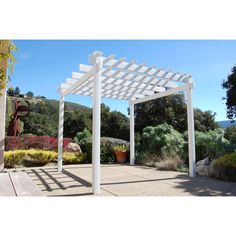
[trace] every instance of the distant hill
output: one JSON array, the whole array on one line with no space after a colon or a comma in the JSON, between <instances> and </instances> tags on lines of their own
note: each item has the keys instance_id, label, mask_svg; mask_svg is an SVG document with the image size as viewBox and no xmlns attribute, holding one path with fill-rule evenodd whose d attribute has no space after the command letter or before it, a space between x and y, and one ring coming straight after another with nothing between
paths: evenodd
<instances>
[{"instance_id":1,"label":"distant hill","mask_svg":"<svg viewBox=\"0 0 236 236\"><path fill-rule=\"evenodd\" d=\"M23 102L19 106L24 106L30 103L30 113L26 116L21 116L19 122L19 131L22 136L32 134L32 135L58 137L59 105L59 101L54 99L49 99L44 96L39 95L35 96L33 92L29 91L26 93L20 93L20 87L11 87L7 90L6 123L5 129L7 134L11 123L14 119L13 115L15 111L15 101ZM74 138L78 132L82 132L85 128L91 131L92 129L92 108L87 107L74 102L65 102L63 133L64 137L70 138ZM127 140L129 137L129 120L127 116L120 112L116 111L111 111L109 107L104 104L101 104L101 136L106 137L112 137Z\"/></svg>"},{"instance_id":2,"label":"distant hill","mask_svg":"<svg viewBox=\"0 0 236 236\"><path fill-rule=\"evenodd\" d=\"M71 102L65 102L65 111L72 111L79 110L83 112L91 114L92 113L92 109L88 107L75 103ZM59 106L59 102L58 100L50 99L42 99L46 102L56 107Z\"/></svg>"},{"instance_id":3,"label":"distant hill","mask_svg":"<svg viewBox=\"0 0 236 236\"><path fill-rule=\"evenodd\" d=\"M217 122L220 127L222 128L226 128L232 126L236 126L236 122L233 122L233 123L229 120L225 120L223 121L219 121Z\"/></svg>"},{"instance_id":4,"label":"distant hill","mask_svg":"<svg viewBox=\"0 0 236 236\"><path fill-rule=\"evenodd\" d=\"M21 130L22 134L29 134L42 135L57 136L58 129L59 109L59 101L52 99L48 99L44 97L37 96L37 97L28 98L16 97L12 97L8 96L7 101L6 131L9 125L9 121L11 120L12 112L14 112L14 99L25 101L24 100L30 101L30 112L29 116L21 118ZM69 102L65 102L65 117L66 113L70 112L69 118L70 117L73 119L79 118L77 120L78 123L82 123L79 117L83 116L82 120L87 120L87 121L91 119L92 109L88 107L75 103ZM88 122L88 126L91 122Z\"/></svg>"},{"instance_id":5,"label":"distant hill","mask_svg":"<svg viewBox=\"0 0 236 236\"><path fill-rule=\"evenodd\" d=\"M34 108L38 105L42 105L42 104L47 106L54 107L59 107L59 101L54 99L48 99L44 97L33 97L33 98L11 97L8 96L8 99L9 97L11 101L15 99L24 101L26 100L30 102L31 106L31 108L34 107ZM86 113L92 113L92 109L88 107L81 105L77 103L69 102L65 102L65 110L68 111L73 111L78 110L82 111ZM31 110L32 112L32 109Z\"/></svg>"}]
</instances>

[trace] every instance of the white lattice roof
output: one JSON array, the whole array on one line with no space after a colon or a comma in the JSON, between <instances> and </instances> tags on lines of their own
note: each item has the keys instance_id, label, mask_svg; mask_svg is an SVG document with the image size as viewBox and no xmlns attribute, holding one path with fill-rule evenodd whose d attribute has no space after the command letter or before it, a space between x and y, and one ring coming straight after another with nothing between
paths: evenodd
<instances>
[{"instance_id":1,"label":"white lattice roof","mask_svg":"<svg viewBox=\"0 0 236 236\"><path fill-rule=\"evenodd\" d=\"M103 63L101 82L101 96L105 98L127 100L141 98L165 91L171 88L176 88L192 81L191 75L181 73L177 72L177 73L167 70L161 69L156 66L148 66L144 64L139 64L135 61L126 62L125 58L116 59L114 55L106 57L102 57ZM60 90L64 95L73 94L77 94L87 96L93 96L94 81L94 75L96 71L96 65L89 65L79 64L79 72L73 72L71 78L66 79L66 82L61 84ZM92 63L95 56L101 56L102 52L94 52L90 59Z\"/></svg>"}]
</instances>

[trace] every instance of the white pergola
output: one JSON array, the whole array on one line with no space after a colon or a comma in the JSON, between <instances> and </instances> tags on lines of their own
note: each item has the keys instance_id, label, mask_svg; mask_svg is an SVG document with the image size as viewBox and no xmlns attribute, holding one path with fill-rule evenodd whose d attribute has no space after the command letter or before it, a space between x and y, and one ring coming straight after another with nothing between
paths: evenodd
<instances>
[{"instance_id":1,"label":"white pergola","mask_svg":"<svg viewBox=\"0 0 236 236\"><path fill-rule=\"evenodd\" d=\"M189 176L195 177L195 148L194 125L194 118L192 102L192 91L194 84L191 75L173 72L168 70L160 69L155 66L148 67L144 64L138 64L136 61L126 62L126 58L116 59L114 55L104 57L102 52L95 52L89 56L90 65L79 64L79 72L73 72L71 78L66 79L66 82L61 84L58 90L60 94L59 122L58 137L58 171L62 171L63 137L64 107L64 97L70 94L75 94L93 97L93 128L92 132L93 136L92 149L92 185L94 194L100 193L100 140L101 118L101 97L106 98L124 100L129 101L130 113L130 165L134 165L135 161L134 118L134 105L140 103L147 101L182 92L186 93L187 112L188 132L189 160Z\"/></svg>"}]
</instances>

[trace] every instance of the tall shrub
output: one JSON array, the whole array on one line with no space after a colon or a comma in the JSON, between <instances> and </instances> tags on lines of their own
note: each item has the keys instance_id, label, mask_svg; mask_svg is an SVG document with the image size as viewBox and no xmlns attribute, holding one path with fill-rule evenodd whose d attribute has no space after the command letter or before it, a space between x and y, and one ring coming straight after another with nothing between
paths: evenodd
<instances>
[{"instance_id":1,"label":"tall shrub","mask_svg":"<svg viewBox=\"0 0 236 236\"><path fill-rule=\"evenodd\" d=\"M234 149L234 145L230 144L228 140L224 138L224 130L220 128L218 128L213 131L205 132L206 133L196 131L195 133L196 141L196 157L197 161L203 159L207 157L214 159L223 155L226 153L232 152Z\"/></svg>"},{"instance_id":2,"label":"tall shrub","mask_svg":"<svg viewBox=\"0 0 236 236\"><path fill-rule=\"evenodd\" d=\"M141 152L157 153L161 156L172 155L182 155L183 151L184 140L182 136L182 134L175 130L172 126L165 123L155 127L149 126L145 128L144 128L141 140L140 149Z\"/></svg>"}]
</instances>

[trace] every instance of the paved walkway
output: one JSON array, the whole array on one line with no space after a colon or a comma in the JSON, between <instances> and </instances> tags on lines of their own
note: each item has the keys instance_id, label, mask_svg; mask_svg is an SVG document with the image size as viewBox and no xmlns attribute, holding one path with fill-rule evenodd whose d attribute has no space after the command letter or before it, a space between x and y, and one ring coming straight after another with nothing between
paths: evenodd
<instances>
[{"instance_id":1,"label":"paved walkway","mask_svg":"<svg viewBox=\"0 0 236 236\"><path fill-rule=\"evenodd\" d=\"M0 173L0 196L43 196L43 193L25 172L20 171L18 172Z\"/></svg>"},{"instance_id":2,"label":"paved walkway","mask_svg":"<svg viewBox=\"0 0 236 236\"><path fill-rule=\"evenodd\" d=\"M187 174L178 172L168 171L159 171L153 168L138 166L133 166L114 164L112 165L101 165L101 196L236 196L236 182L226 182L206 177L198 176L194 178L189 178ZM58 173L56 167L52 167L30 168L24 169L33 181L41 190L46 196L92 196L92 189L91 185L92 181L92 168L91 164L85 165L65 165L62 173Z\"/></svg>"}]
</instances>

